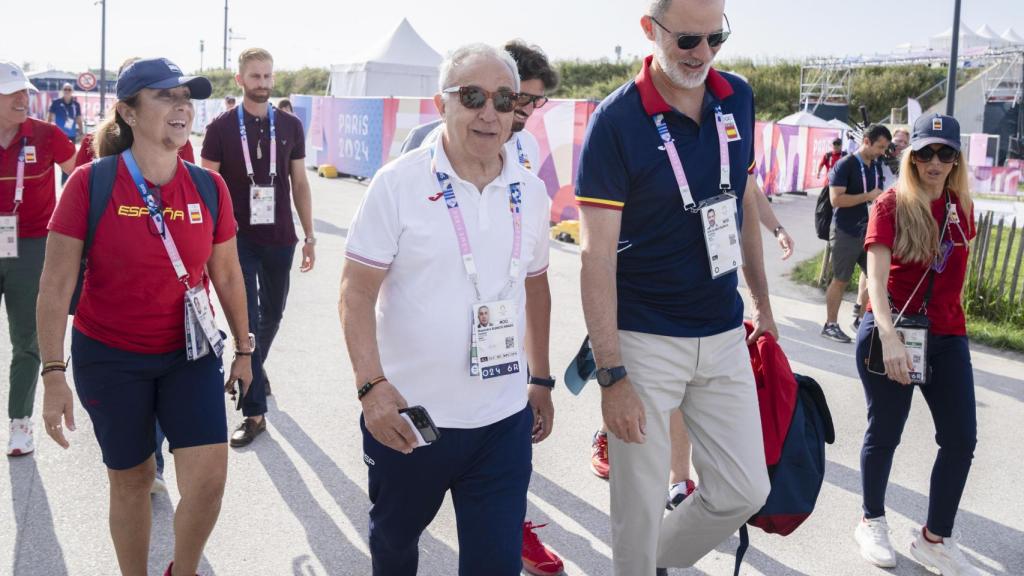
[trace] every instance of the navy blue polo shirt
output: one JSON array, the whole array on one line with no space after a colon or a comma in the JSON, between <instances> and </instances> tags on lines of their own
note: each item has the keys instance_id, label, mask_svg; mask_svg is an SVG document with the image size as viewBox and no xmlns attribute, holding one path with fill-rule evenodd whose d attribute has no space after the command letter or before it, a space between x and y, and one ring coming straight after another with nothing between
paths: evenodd
<instances>
[{"instance_id":1,"label":"navy blue polo shirt","mask_svg":"<svg viewBox=\"0 0 1024 576\"><path fill-rule=\"evenodd\" d=\"M881 171L881 163L875 159L869 166L861 159L858 152L841 158L829 173L829 187L845 187L845 193L851 195L863 194L881 186L884 181ZM844 208L835 208L833 216L833 221L838 229L851 236L862 237L866 232L868 221L868 206L865 202L855 206ZM864 188L865 182L868 188Z\"/></svg>"},{"instance_id":2,"label":"navy blue polo shirt","mask_svg":"<svg viewBox=\"0 0 1024 576\"><path fill-rule=\"evenodd\" d=\"M738 280L735 272L712 280L700 215L685 210L677 182L651 115L662 114L676 147L696 203L720 194L720 152L715 115L716 106L736 119L740 139L728 144L731 171L730 178L740 212L737 219L742 223L742 198L754 158L754 106L751 88L741 78L712 69L708 75L700 125L669 106L654 86L650 73L652 57L647 58L639 75L606 98L592 114L581 154L576 187L577 204L622 211L617 271L618 323L620 329L676 337L708 337L740 326L743 318L743 302L737 290Z\"/></svg>"},{"instance_id":3,"label":"navy blue polo shirt","mask_svg":"<svg viewBox=\"0 0 1024 576\"><path fill-rule=\"evenodd\" d=\"M69 103L64 101L62 97L52 101L49 111L54 114L54 122L70 139L74 140L77 135L77 118L82 115L80 104L74 99ZM71 122L69 127L68 119Z\"/></svg>"}]
</instances>

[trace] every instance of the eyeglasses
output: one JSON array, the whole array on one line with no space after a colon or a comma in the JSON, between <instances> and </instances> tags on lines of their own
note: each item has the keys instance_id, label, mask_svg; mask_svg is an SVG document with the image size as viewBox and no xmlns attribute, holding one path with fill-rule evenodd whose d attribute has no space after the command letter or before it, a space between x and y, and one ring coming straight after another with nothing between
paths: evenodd
<instances>
[{"instance_id":1,"label":"eyeglasses","mask_svg":"<svg viewBox=\"0 0 1024 576\"><path fill-rule=\"evenodd\" d=\"M452 94L458 93L460 104L469 109L476 110L484 107L488 99L493 101L495 111L499 113L508 113L514 110L521 95L507 88L502 88L493 93L476 86L458 86L444 89L441 93Z\"/></svg>"},{"instance_id":2,"label":"eyeglasses","mask_svg":"<svg viewBox=\"0 0 1024 576\"><path fill-rule=\"evenodd\" d=\"M721 45L728 39L731 34L731 26L726 15L722 14L725 20L726 28L722 30L708 34L699 34L677 33L671 31L652 16L649 18L667 33L676 36L676 43L680 50L690 50L696 48L705 37L710 48L715 48Z\"/></svg>"},{"instance_id":3,"label":"eyeglasses","mask_svg":"<svg viewBox=\"0 0 1024 576\"><path fill-rule=\"evenodd\" d=\"M525 107L533 103L535 109L543 107L549 100L548 97L540 95L534 95L526 93L519 93L517 102L520 107Z\"/></svg>"},{"instance_id":4,"label":"eyeglasses","mask_svg":"<svg viewBox=\"0 0 1024 576\"><path fill-rule=\"evenodd\" d=\"M955 162L959 156L959 152L950 146L943 146L936 150L928 146L913 152L914 159L922 163L926 163L931 162L933 158L937 155L941 163L948 164Z\"/></svg>"}]
</instances>

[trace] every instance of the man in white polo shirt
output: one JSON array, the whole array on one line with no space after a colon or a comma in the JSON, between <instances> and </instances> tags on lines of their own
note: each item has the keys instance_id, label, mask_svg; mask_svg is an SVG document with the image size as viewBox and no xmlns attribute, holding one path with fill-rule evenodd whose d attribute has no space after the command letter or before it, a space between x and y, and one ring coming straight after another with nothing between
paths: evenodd
<instances>
[{"instance_id":1,"label":"man in white polo shirt","mask_svg":"<svg viewBox=\"0 0 1024 576\"><path fill-rule=\"evenodd\" d=\"M553 414L549 387L527 383L527 363L536 380L549 380L548 352L550 297L547 276L549 199L540 180L502 152L509 137L520 80L509 54L480 43L455 50L441 66L441 93L434 98L444 120L444 131L434 146L412 151L384 167L375 177L350 228L340 302L342 323L363 409L364 459L369 467L370 545L374 575L402 576L416 574L419 536L432 520L449 489L452 493L459 533L459 574L518 575L521 569L522 526L531 471L532 445L550 434ZM418 447L418 436L432 436L420 413L407 420L398 412L408 407L423 407L440 434L432 444ZM489 326L477 322L480 306L488 307ZM424 433L418 434L409 422L414 419Z\"/></svg>"}]
</instances>

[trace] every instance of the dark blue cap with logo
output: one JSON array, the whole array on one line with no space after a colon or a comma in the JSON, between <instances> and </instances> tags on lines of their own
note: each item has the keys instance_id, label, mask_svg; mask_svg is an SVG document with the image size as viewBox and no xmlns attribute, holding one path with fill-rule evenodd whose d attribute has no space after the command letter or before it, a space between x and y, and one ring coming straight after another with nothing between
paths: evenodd
<instances>
[{"instance_id":1,"label":"dark blue cap with logo","mask_svg":"<svg viewBox=\"0 0 1024 576\"><path fill-rule=\"evenodd\" d=\"M589 341L589 337L584 339L579 351L565 371L564 377L564 381L568 389L575 395L579 395L589 380L595 379L597 370L592 348Z\"/></svg>"},{"instance_id":2,"label":"dark blue cap with logo","mask_svg":"<svg viewBox=\"0 0 1024 576\"><path fill-rule=\"evenodd\" d=\"M185 76L177 65L165 58L139 59L122 70L116 82L116 92L118 100L124 100L139 93L143 88L158 89L167 89L185 85L189 87L192 99L206 99L212 94L212 85L206 77L198 76Z\"/></svg>"},{"instance_id":3,"label":"dark blue cap with logo","mask_svg":"<svg viewBox=\"0 0 1024 576\"><path fill-rule=\"evenodd\" d=\"M943 144L951 147L958 151L961 149L960 136L960 125L954 117L934 113L920 116L914 124L911 140L911 149L917 151L932 144Z\"/></svg>"}]
</instances>

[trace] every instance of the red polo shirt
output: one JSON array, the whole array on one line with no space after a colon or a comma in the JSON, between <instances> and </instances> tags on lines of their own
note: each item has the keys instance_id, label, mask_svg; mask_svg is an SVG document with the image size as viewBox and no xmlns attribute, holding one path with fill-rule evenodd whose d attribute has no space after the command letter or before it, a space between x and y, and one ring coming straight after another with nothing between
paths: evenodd
<instances>
[{"instance_id":1,"label":"red polo shirt","mask_svg":"<svg viewBox=\"0 0 1024 576\"><path fill-rule=\"evenodd\" d=\"M47 236L47 225L54 210L56 200L55 189L55 171L59 169L56 165L65 162L75 154L75 146L56 125L29 118L20 125L18 132L6 148L0 146L0 213L12 213L14 205L18 158L24 144L30 153L34 147L34 154L27 154L24 175L23 201L18 210L18 238L39 238Z\"/></svg>"},{"instance_id":2,"label":"red polo shirt","mask_svg":"<svg viewBox=\"0 0 1024 576\"><path fill-rule=\"evenodd\" d=\"M942 239L952 241L954 246L944 271L935 275L934 287L927 311L933 334L966 336L966 323L961 301L961 295L968 264L969 248L968 242L975 237L973 206L970 214L965 214L958 201L957 194L950 192L960 220L960 227L951 223ZM896 190L889 190L874 203L870 216L864 245L866 249L876 242L893 249L896 235ZM899 310L903 307L928 268L925 264L903 262L893 254L887 287L894 306ZM907 309L906 314L918 314L929 280L925 279ZM945 215L945 195L930 204L937 228L941 226Z\"/></svg>"},{"instance_id":3,"label":"red polo shirt","mask_svg":"<svg viewBox=\"0 0 1024 576\"><path fill-rule=\"evenodd\" d=\"M117 173L111 200L96 229L80 300L73 325L84 334L117 349L146 354L167 353L184 348L184 289L177 278L159 235L123 161L119 159ZM232 239L236 230L230 195L221 177L211 172L218 188L218 221L215 225L185 166L180 160L174 177L157 191L163 205L165 222L194 285L209 282L204 270L214 245ZM86 237L88 222L90 165L75 171L67 183L49 227L54 232L82 240Z\"/></svg>"}]
</instances>

